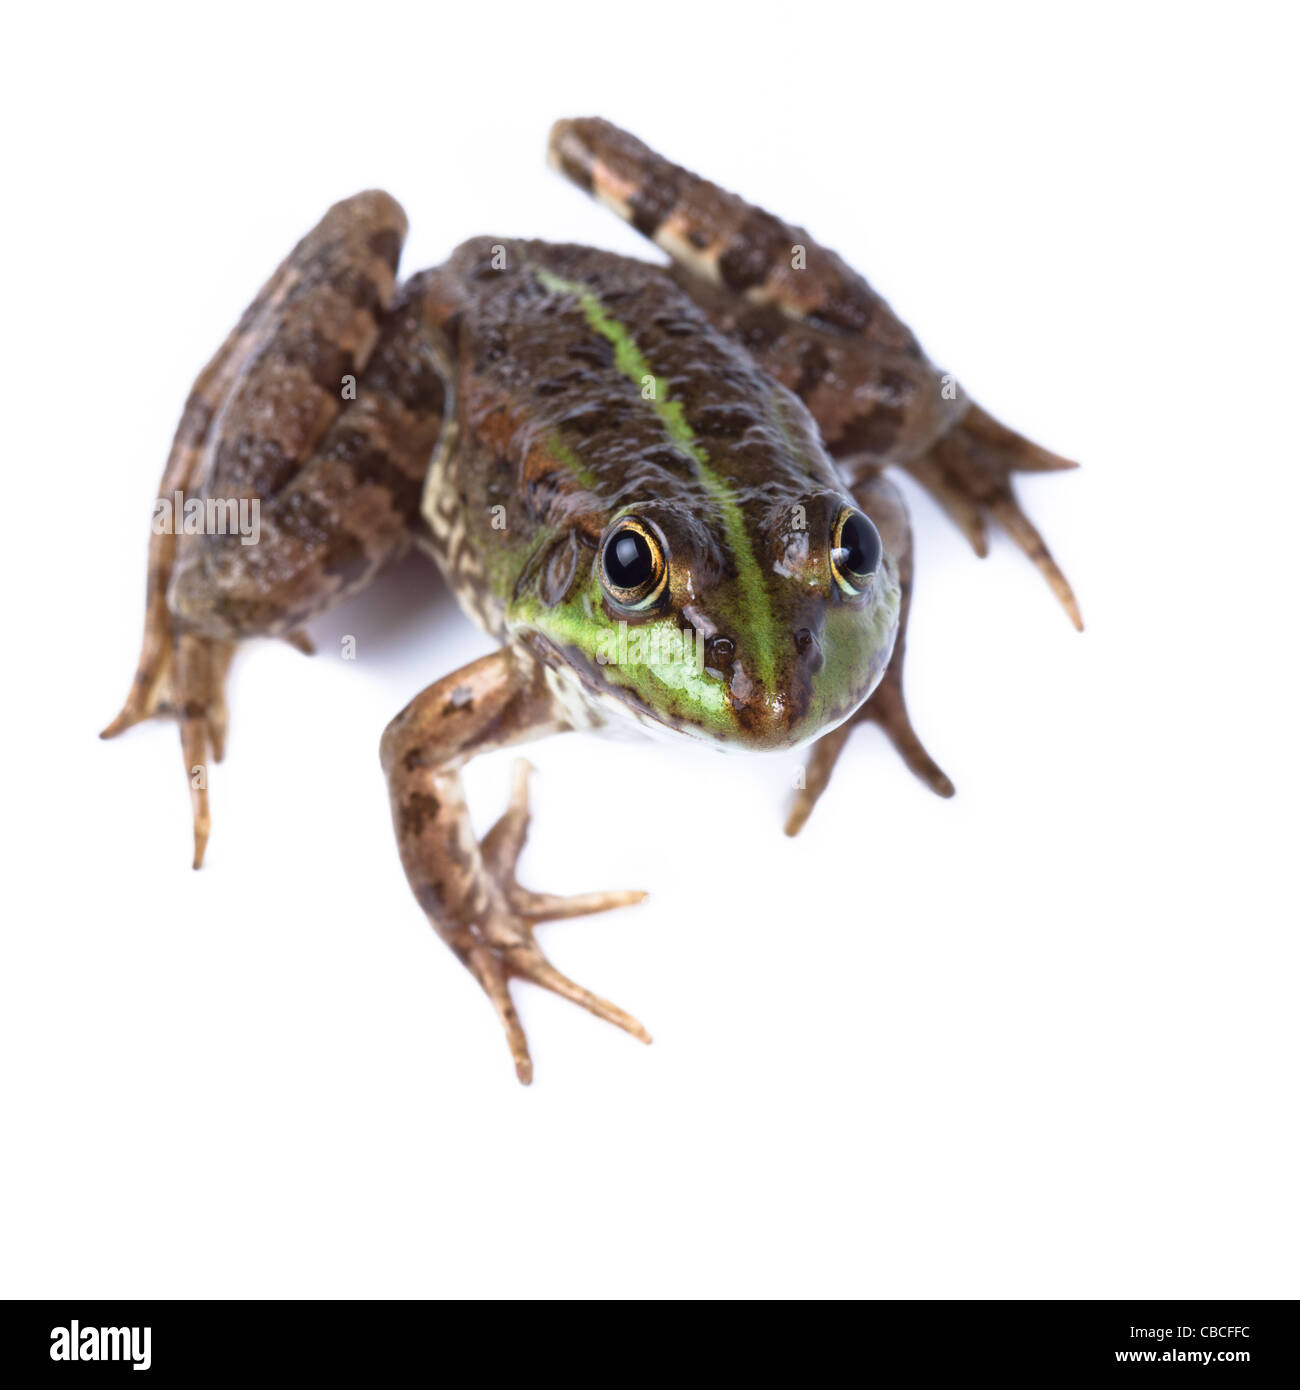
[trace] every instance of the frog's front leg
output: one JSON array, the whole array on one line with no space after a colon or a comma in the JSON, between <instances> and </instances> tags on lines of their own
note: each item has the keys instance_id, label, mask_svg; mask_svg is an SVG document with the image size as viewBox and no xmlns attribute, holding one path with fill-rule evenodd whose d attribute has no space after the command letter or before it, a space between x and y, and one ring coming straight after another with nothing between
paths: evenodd
<instances>
[{"instance_id":1,"label":"frog's front leg","mask_svg":"<svg viewBox=\"0 0 1300 1390\"><path fill-rule=\"evenodd\" d=\"M827 785L837 761L854 729L869 722L881 728L911 771L939 796L952 797L955 789L950 779L930 756L912 726L903 695L903 667L913 579L912 534L905 504L897 487L875 467L860 464L856 483L850 488L858 504L877 526L887 555L896 567L901 596L898 632L893 653L879 686L853 716L812 744L804 771L804 778L786 822L785 832L793 836L802 828Z\"/></svg>"},{"instance_id":2,"label":"frog's front leg","mask_svg":"<svg viewBox=\"0 0 1300 1390\"><path fill-rule=\"evenodd\" d=\"M649 1043L648 1032L632 1016L573 982L552 966L533 940L536 923L608 910L640 901L646 895L636 891L590 893L566 897L530 891L516 883L515 868L528 828L527 763L519 760L509 807L480 843L475 840L458 770L477 754L569 728L546 686L543 668L527 656L507 648L483 658L429 686L390 723L381 743L381 761L388 780L394 827L406 876L430 923L480 983L501 1018L520 1082L531 1082L533 1069L526 1039L509 994L510 978L532 980Z\"/></svg>"}]
</instances>

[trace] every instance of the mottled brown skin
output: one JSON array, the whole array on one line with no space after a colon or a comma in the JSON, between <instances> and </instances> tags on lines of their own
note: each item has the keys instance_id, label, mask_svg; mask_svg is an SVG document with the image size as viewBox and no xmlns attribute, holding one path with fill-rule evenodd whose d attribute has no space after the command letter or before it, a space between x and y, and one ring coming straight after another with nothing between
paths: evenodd
<instances>
[{"instance_id":1,"label":"mottled brown skin","mask_svg":"<svg viewBox=\"0 0 1300 1390\"><path fill-rule=\"evenodd\" d=\"M404 552L416 528L427 459L440 433L444 390L432 329L423 316L423 278L416 276L395 299L395 270L406 228L405 216L391 196L371 191L335 205L274 273L194 385L176 434L159 493L260 500L262 536L258 546L243 546L238 535L153 535L150 545L145 634L138 668L125 705L103 734L108 738L155 713L177 713L193 799L195 868L201 864L208 835L207 762L222 760L225 736L224 676L236 641L253 635L282 635L304 646L300 625L368 582L383 564ZM355 401L341 398L342 377L363 373Z\"/></svg>"},{"instance_id":2,"label":"mottled brown skin","mask_svg":"<svg viewBox=\"0 0 1300 1390\"><path fill-rule=\"evenodd\" d=\"M528 827L526 764L520 763L509 809L480 842L472 832L459 769L477 754L616 715L742 748L790 747L819 734L786 831L803 825L855 725L878 722L915 773L945 797L954 789L911 730L901 688L912 569L911 535L902 498L881 470L901 465L934 492L983 554L987 516L998 518L1034 560L1079 626L1074 596L1011 493L1012 472L1072 467L989 418L928 362L915 338L856 273L802 232L675 166L603 120L573 120L554 127L550 152L561 169L670 252L677 264L664 269L581 247L482 238L463 244L445 265L396 284L406 217L388 194L365 192L334 206L275 272L191 390L159 493L260 500L261 541L244 547L237 536L156 534L151 540L144 643L135 681L107 737L157 712L176 713L193 794L195 867L208 840L207 761L220 761L225 739L224 675L236 643L249 635L279 635L307 649L303 624L368 581L415 540L434 556L466 609L506 645L424 690L387 728L381 747L400 855L416 900L498 1009L520 1080L531 1080L532 1062L507 989L510 978L531 979L648 1041L640 1023L555 971L533 941L534 923L636 902L640 892L556 897L521 888L513 870ZM647 693L591 655L587 593L602 535L627 511L657 527L673 560L659 613L706 637L706 675L725 691L723 707ZM830 583L829 534L836 513L856 501L884 538L884 566L865 593L845 597ZM636 378L643 369L658 383L649 404ZM893 592L897 620L876 630ZM846 650L844 633L861 631L863 650ZM631 357L606 319L629 331Z\"/></svg>"}]
</instances>

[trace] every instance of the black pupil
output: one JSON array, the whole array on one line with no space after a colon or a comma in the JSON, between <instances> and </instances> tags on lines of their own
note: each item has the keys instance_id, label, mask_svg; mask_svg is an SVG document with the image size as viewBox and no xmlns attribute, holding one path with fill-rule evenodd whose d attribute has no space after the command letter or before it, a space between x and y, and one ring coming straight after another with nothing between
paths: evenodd
<instances>
[{"instance_id":1,"label":"black pupil","mask_svg":"<svg viewBox=\"0 0 1300 1390\"><path fill-rule=\"evenodd\" d=\"M650 545L640 532L628 528L615 533L607 544L605 552L605 570L611 584L621 589L634 590L647 583L653 575L654 561Z\"/></svg>"},{"instance_id":2,"label":"black pupil","mask_svg":"<svg viewBox=\"0 0 1300 1390\"><path fill-rule=\"evenodd\" d=\"M862 513L851 513L844 521L840 534L841 566L851 573L862 576L874 574L879 566L882 550L881 540L873 523Z\"/></svg>"}]
</instances>

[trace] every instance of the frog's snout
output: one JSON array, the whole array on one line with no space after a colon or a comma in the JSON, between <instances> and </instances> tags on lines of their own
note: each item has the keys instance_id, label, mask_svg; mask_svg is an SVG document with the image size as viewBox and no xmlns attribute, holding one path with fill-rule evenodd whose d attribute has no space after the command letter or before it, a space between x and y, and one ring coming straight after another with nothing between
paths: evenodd
<instances>
[{"instance_id":1,"label":"frog's snout","mask_svg":"<svg viewBox=\"0 0 1300 1390\"><path fill-rule=\"evenodd\" d=\"M746 748L756 751L785 749L802 740L805 735L801 728L808 710L812 679L824 662L820 640L809 628L800 628L791 635L788 650L769 652L759 649L749 652L729 637L713 637L706 646L706 664L725 680L734 733Z\"/></svg>"}]
</instances>

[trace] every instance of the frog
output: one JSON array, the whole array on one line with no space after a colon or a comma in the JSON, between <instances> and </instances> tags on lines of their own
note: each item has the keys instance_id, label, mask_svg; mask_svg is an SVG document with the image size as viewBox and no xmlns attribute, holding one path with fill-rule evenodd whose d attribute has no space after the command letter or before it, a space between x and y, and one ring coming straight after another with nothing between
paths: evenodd
<instances>
[{"instance_id":1,"label":"frog","mask_svg":"<svg viewBox=\"0 0 1300 1390\"><path fill-rule=\"evenodd\" d=\"M807 750L785 832L804 827L855 728L875 724L922 783L944 798L955 789L911 726L902 670L914 576L908 508L891 472L904 471L934 496L981 556L993 521L1028 555L1080 631L1080 608L1064 575L1015 497L1013 476L1077 467L1004 426L927 358L918 340L860 274L805 231L673 163L609 121L592 116L557 121L547 142L550 163L666 253L666 264L573 244L481 236L462 243L442 265L398 278L407 217L391 194L370 189L336 203L278 266L192 385L164 468L159 496L257 509L256 541L219 526L154 526L149 543L142 649L127 698L103 738L153 717L175 717L190 789L194 868L202 864L210 832L208 773L226 748L225 676L237 645L253 637L280 638L310 652L308 624L414 548L430 556L465 612L498 642L493 652L434 680L392 719L379 742L399 857L418 907L486 994L502 1026L518 1080L530 1083L534 1064L510 987L531 981L648 1043L642 1023L555 969L536 941L537 925L638 903L640 890L554 895L521 885L516 868L530 825L529 763L518 759L505 811L481 837L470 820L461 773L470 759L572 729L688 739L734 753Z\"/></svg>"}]
</instances>

